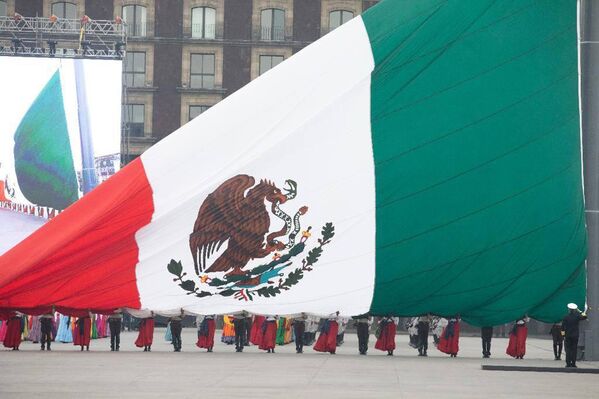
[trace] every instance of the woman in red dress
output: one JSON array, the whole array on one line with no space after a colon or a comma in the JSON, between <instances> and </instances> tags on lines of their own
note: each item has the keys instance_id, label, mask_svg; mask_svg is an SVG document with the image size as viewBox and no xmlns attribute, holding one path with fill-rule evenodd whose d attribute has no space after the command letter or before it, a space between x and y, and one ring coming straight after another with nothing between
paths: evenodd
<instances>
[{"instance_id":1,"label":"woman in red dress","mask_svg":"<svg viewBox=\"0 0 599 399\"><path fill-rule=\"evenodd\" d=\"M83 351L85 346L87 351L89 351L90 340L91 336L91 320L92 316L91 312L83 317L79 317L76 322L73 334L73 344L77 346L78 344L81 348L81 351Z\"/></svg>"},{"instance_id":2,"label":"woman in red dress","mask_svg":"<svg viewBox=\"0 0 599 399\"><path fill-rule=\"evenodd\" d=\"M153 312L151 312L151 316L147 318L143 318L140 323L138 336L135 342L135 345L140 348L143 347L146 352L151 351L151 346L153 342L154 325L155 325Z\"/></svg>"},{"instance_id":3,"label":"woman in red dress","mask_svg":"<svg viewBox=\"0 0 599 399\"><path fill-rule=\"evenodd\" d=\"M506 354L517 359L523 359L526 351L526 345L527 333L526 318L522 318L517 320L513 327L512 331L510 333L508 346L506 350Z\"/></svg>"},{"instance_id":4,"label":"woman in red dress","mask_svg":"<svg viewBox=\"0 0 599 399\"><path fill-rule=\"evenodd\" d=\"M11 312L8 317L7 323L7 327L6 332L3 343L4 347L11 348L14 350L18 350L21 342L22 331L21 318L21 314L17 312Z\"/></svg>"},{"instance_id":5,"label":"woman in red dress","mask_svg":"<svg viewBox=\"0 0 599 399\"><path fill-rule=\"evenodd\" d=\"M259 345L259 349L263 350L267 350L267 353L275 353L275 349L277 332L277 321L275 317L267 316L262 325L262 339Z\"/></svg>"},{"instance_id":6,"label":"woman in red dress","mask_svg":"<svg viewBox=\"0 0 599 399\"><path fill-rule=\"evenodd\" d=\"M322 328L318 339L313 348L315 351L322 352L328 352L331 354L335 354L337 345L338 321L337 317L340 312L336 312L333 316L328 318L325 322Z\"/></svg>"},{"instance_id":7,"label":"woman in red dress","mask_svg":"<svg viewBox=\"0 0 599 399\"><path fill-rule=\"evenodd\" d=\"M262 341L262 327L265 320L265 316L255 315L250 332L250 343L259 346Z\"/></svg>"},{"instance_id":8,"label":"woman in red dress","mask_svg":"<svg viewBox=\"0 0 599 399\"><path fill-rule=\"evenodd\" d=\"M459 331L460 333L459 318L455 317L448 320L448 325L444 329L441 335L437 349L438 348L441 352L448 354L452 357L456 357L459 350Z\"/></svg>"},{"instance_id":9,"label":"woman in red dress","mask_svg":"<svg viewBox=\"0 0 599 399\"><path fill-rule=\"evenodd\" d=\"M215 325L214 314L205 316L200 325L198 335L198 340L196 344L199 348L206 348L208 352L212 352L214 344L215 329L216 323Z\"/></svg>"},{"instance_id":10,"label":"woman in red dress","mask_svg":"<svg viewBox=\"0 0 599 399\"><path fill-rule=\"evenodd\" d=\"M386 351L389 356L393 356L393 353L396 346L395 341L395 337L396 333L397 323L395 319L391 317L385 317L380 321L379 326L379 335L375 345L375 349Z\"/></svg>"}]
</instances>

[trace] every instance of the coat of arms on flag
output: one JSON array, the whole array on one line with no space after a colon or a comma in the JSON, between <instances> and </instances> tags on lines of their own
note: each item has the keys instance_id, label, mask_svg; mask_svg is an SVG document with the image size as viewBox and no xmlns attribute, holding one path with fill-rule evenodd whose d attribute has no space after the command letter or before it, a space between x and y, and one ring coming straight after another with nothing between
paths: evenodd
<instances>
[{"instance_id":1,"label":"coat of arms on flag","mask_svg":"<svg viewBox=\"0 0 599 399\"><path fill-rule=\"evenodd\" d=\"M323 225L317 246L312 247L302 258L311 237L312 225L302 229L301 217L308 212L308 206L302 206L291 216L279 207L297 196L297 182L287 179L282 190L271 181L263 179L257 184L253 176L241 174L227 180L206 197L199 210L189 241L196 279L187 279L181 261L170 260L167 270L176 277L174 281L190 295L201 297L216 295L233 296L239 300L252 300L254 295L265 297L273 297L297 284L319 259L324 247L330 243L334 235L334 225L330 222ZM271 232L271 214L284 222L283 228ZM247 269L248 264L255 260L261 260L260 264Z\"/></svg>"}]
</instances>

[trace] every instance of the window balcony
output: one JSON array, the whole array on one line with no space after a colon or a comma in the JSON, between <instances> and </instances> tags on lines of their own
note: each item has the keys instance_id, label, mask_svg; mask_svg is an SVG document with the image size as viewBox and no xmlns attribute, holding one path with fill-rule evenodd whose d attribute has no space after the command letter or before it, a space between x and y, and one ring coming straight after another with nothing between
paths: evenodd
<instances>
[{"instance_id":1,"label":"window balcony","mask_svg":"<svg viewBox=\"0 0 599 399\"><path fill-rule=\"evenodd\" d=\"M192 24L191 29L191 39L208 40L219 40L223 38L223 31L222 27L214 24Z\"/></svg>"},{"instance_id":2,"label":"window balcony","mask_svg":"<svg viewBox=\"0 0 599 399\"><path fill-rule=\"evenodd\" d=\"M192 87L187 83L186 83L176 89L180 93L195 93L200 94L198 93L213 94L226 94L227 90L220 85L214 85L210 87Z\"/></svg>"},{"instance_id":3,"label":"window balcony","mask_svg":"<svg viewBox=\"0 0 599 399\"><path fill-rule=\"evenodd\" d=\"M255 40L267 42L276 42L289 41L293 40L293 32L291 27L264 27L260 26L255 28L253 36Z\"/></svg>"}]
</instances>

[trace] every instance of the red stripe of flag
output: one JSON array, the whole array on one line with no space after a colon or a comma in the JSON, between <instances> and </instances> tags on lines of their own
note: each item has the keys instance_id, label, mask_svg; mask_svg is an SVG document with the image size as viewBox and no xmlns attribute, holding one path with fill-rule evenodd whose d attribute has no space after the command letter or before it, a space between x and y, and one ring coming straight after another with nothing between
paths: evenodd
<instances>
[{"instance_id":1,"label":"red stripe of flag","mask_svg":"<svg viewBox=\"0 0 599 399\"><path fill-rule=\"evenodd\" d=\"M0 258L0 308L25 308L54 305L75 309L113 309L117 307L140 308L140 301L136 283L135 267L138 261L138 248L135 238L135 233L150 222L154 210L151 189L141 160L137 159L56 217Z\"/></svg>"}]
</instances>

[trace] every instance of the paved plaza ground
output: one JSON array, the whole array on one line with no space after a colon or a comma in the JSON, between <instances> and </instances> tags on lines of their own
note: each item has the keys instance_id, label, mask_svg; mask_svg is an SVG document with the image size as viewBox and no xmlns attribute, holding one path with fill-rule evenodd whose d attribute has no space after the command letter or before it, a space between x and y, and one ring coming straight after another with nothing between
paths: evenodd
<instances>
[{"instance_id":1,"label":"paved plaza ground","mask_svg":"<svg viewBox=\"0 0 599 399\"><path fill-rule=\"evenodd\" d=\"M171 345L164 341L164 328L156 330L152 353L145 353L133 346L136 333L122 333L121 352L109 352L109 339L93 340L89 352L81 352L71 344L54 343L52 352L41 352L38 345L26 341L19 352L0 351L0 398L179 398L368 398L461 398L599 398L599 375L591 374L483 371L480 364L510 365L563 366L563 362L554 361L550 340L529 339L526 358L520 361L509 358L504 354L507 339L493 338L491 359L481 359L479 337L462 337L459 358L452 359L431 347L429 358L416 357L416 351L407 345L407 335L399 335L396 356L390 357L373 349L373 338L368 356L357 355L357 337L347 332L344 345L339 348L337 355L320 354L307 347L304 354L296 354L293 344L277 347L275 354L267 354L253 346L237 354L233 347L218 343L213 354L195 347L196 329L183 329L183 352L173 354ZM580 362L578 367L599 368L599 362Z\"/></svg>"}]
</instances>

